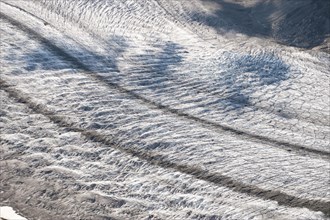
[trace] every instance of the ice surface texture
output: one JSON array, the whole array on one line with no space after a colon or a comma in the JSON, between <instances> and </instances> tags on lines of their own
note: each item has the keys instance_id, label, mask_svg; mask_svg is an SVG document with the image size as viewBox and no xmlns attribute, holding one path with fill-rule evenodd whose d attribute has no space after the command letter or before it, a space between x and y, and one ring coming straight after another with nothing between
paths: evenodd
<instances>
[{"instance_id":1,"label":"ice surface texture","mask_svg":"<svg viewBox=\"0 0 330 220\"><path fill-rule=\"evenodd\" d=\"M303 45L284 37L277 37L276 27L284 28L288 36L292 37L288 25L295 21L286 21L295 10L304 11L314 18L318 6L309 7L301 3L285 7L285 2L259 1L133 1L79 0L11 1L1 2L1 122L1 204L10 205L30 219L187 219L325 219L329 214L329 109L329 57L322 46L328 30L322 28L315 41L306 38ZM306 28L327 19L322 11L311 23L297 22ZM242 19L232 15L249 16L249 20ZM319 2L310 1L311 6Z\"/></svg>"}]
</instances>

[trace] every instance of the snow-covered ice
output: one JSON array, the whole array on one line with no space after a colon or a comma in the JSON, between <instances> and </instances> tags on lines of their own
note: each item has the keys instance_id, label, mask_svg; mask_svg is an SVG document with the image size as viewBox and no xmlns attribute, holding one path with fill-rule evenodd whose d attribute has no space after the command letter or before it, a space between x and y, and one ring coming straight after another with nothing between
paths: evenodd
<instances>
[{"instance_id":1,"label":"snow-covered ice","mask_svg":"<svg viewBox=\"0 0 330 220\"><path fill-rule=\"evenodd\" d=\"M279 0L277 7L257 0L249 1L172 1L62 0L16 1L6 0L1 2L1 55L1 108L0 112L1 142L1 198L0 205L10 205L30 219L163 219L326 219L329 214L330 101L329 54L323 46L323 28L318 35L292 39L286 25L310 25L307 20L320 10L320 16L309 22L322 22L320 1L310 2L312 10L301 23L298 18L286 16L298 8L302 12L308 12L306 2L291 6ZM233 15L251 16L251 22L240 18L234 19ZM268 23L261 18L270 12ZM249 30L235 23L242 22Z\"/></svg>"}]
</instances>

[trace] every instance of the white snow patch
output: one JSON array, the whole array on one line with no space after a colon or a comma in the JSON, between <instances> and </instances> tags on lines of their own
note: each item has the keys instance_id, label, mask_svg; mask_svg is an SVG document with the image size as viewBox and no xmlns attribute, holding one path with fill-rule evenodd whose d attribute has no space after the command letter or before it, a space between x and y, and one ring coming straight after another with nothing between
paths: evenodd
<instances>
[{"instance_id":1,"label":"white snow patch","mask_svg":"<svg viewBox=\"0 0 330 220\"><path fill-rule=\"evenodd\" d=\"M19 215L14 211L12 207L7 206L4 206L0 207L0 218L7 220L27 220L27 219Z\"/></svg>"}]
</instances>

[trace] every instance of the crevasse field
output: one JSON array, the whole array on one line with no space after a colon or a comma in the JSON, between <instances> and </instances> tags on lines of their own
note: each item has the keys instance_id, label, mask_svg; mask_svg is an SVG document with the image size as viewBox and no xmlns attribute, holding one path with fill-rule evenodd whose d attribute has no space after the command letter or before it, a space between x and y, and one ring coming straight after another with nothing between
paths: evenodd
<instances>
[{"instance_id":1,"label":"crevasse field","mask_svg":"<svg viewBox=\"0 0 330 220\"><path fill-rule=\"evenodd\" d=\"M222 219L243 220L247 219L306 220L330 219L330 72L329 42L330 32L330 3L324 0L81 0L0 0L1 65L0 101L0 206L10 206L27 219L57 220L74 219L92 220L120 219L173 220L196 219L213 220Z\"/></svg>"}]
</instances>

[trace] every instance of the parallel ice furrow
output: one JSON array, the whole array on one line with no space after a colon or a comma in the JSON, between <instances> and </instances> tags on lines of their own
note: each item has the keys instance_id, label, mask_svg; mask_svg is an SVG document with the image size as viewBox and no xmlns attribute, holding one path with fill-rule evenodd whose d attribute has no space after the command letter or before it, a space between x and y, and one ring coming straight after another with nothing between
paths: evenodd
<instances>
[{"instance_id":1,"label":"parallel ice furrow","mask_svg":"<svg viewBox=\"0 0 330 220\"><path fill-rule=\"evenodd\" d=\"M327 185L327 180L319 177L327 175L326 169L328 165L326 161L310 159L307 163L304 158L270 146L249 141L247 138L241 139L225 132L219 132L204 128L193 122L178 118L174 114L165 113L157 109L152 109L132 97L89 77L88 73L84 74L70 71L54 80L51 74L44 74L39 71L35 75L32 70L27 74L11 75L9 66L3 78L15 84L19 77L20 83L15 86L21 90L38 103L42 103L52 110L65 117L70 121L82 128L95 129L105 135L110 135L116 138L123 146L127 147L148 149L150 151L162 153L172 160L183 161L192 166L200 166L215 173L219 172L240 180L244 182L262 186L269 189L281 187L283 191L299 196L322 199ZM290 160L289 166L283 166L282 162ZM263 172L258 174L257 180L255 174L260 171L260 166L263 167ZM29 44L25 44L25 49L29 49ZM304 177L305 173L309 173L309 177ZM56 59L51 63L56 66ZM95 100L102 100L102 102L92 102ZM36 47L35 42L30 47ZM17 67L20 63L13 65ZM308 190L315 187L313 191ZM49 82L53 83L49 87ZM288 177L288 173L293 174ZM43 51L48 50L44 47Z\"/></svg>"},{"instance_id":2,"label":"parallel ice furrow","mask_svg":"<svg viewBox=\"0 0 330 220\"><path fill-rule=\"evenodd\" d=\"M1 102L5 116L1 116L1 122L8 121L2 127L1 156L6 159L6 164L1 162L2 171L1 178L7 178L7 184L14 185L16 180L27 184L19 186L22 193L18 199L18 205L33 199L43 200L33 207L34 210L43 207L56 214L65 218L69 211L75 210L87 217L86 211L91 210L96 214L94 218L101 216L127 216L134 215L138 218L148 217L148 212L152 211L153 215L163 218L180 219L188 217L192 218L204 215L206 217L218 217L224 215L240 217L254 217L259 216L270 217L297 218L301 217L320 218L319 214L299 209L284 209L274 203L242 195L231 191L224 187L214 186L200 180L196 180L188 175L152 166L145 162L112 149L108 146L97 144L84 139L79 133L69 132L53 124L42 115L33 113L22 104L17 103L9 98L6 93L1 91ZM19 167L16 178L10 177L10 169L14 166ZM54 209L48 202L55 202L61 198L61 202L56 204L61 208ZM27 185L31 181L33 177L34 184L41 183L37 189ZM19 162L14 159L17 151L22 151ZM57 185L61 185L64 190L57 190ZM235 206L239 203L244 204L239 209ZM79 203L69 201L74 197ZM105 211L103 207L105 203L108 207ZM66 208L68 202L70 210ZM26 123L30 128L26 129Z\"/></svg>"},{"instance_id":3,"label":"parallel ice furrow","mask_svg":"<svg viewBox=\"0 0 330 220\"><path fill-rule=\"evenodd\" d=\"M274 51L243 55L231 53L222 50L208 57L202 54L196 59L190 61L194 56L185 53L187 48L193 52L194 46L185 47L183 43L178 44L173 42L146 46L130 40L129 43L120 43L124 46L119 53L126 58L115 60L104 57L111 67L116 65L120 72L111 75L110 80L115 81L120 80L121 84L165 105L169 105L185 111L202 118L216 122L221 118L220 122L230 123L231 125L253 133L256 131L264 136L280 140L288 140L293 143L328 151L329 139L327 116L314 109L329 109L324 100L330 99L327 94L321 93L320 100L315 103L326 105L318 107L307 103L314 100L320 92L311 93L309 99L300 87L301 83L295 83L297 77L311 80L314 78L309 76L310 68L303 70L298 65L290 66L286 63L291 62L292 58L286 56L280 57L273 55ZM323 79L318 77L315 82L309 82L313 85L323 84L320 88L327 88L327 78ZM194 84L194 80L202 86L195 87L183 86L186 82ZM192 103L192 107L188 109L180 104L184 102ZM167 57L172 57L173 62L165 63L161 61ZM105 65L98 63L96 71L100 68L104 71ZM322 78L326 77L325 72L315 73ZM306 87L306 93L316 89ZM96 63L89 59L85 59L87 63ZM247 115L237 120L237 115ZM317 66L311 67L315 69L322 64L317 62ZM154 80L161 75L162 80ZM194 98L197 91L200 97ZM133 73L138 68L138 74ZM197 113L194 109L201 109ZM130 47L134 48L135 54L133 52ZM282 74L277 77L273 74ZM211 71L213 75L206 74ZM155 65L149 65L156 61ZM294 90L300 89L298 93ZM213 97L212 93L217 93ZM224 113L222 108L226 108ZM134 70L130 71L132 66ZM195 70L186 72L191 69ZM220 68L220 72L216 69Z\"/></svg>"},{"instance_id":4,"label":"parallel ice furrow","mask_svg":"<svg viewBox=\"0 0 330 220\"><path fill-rule=\"evenodd\" d=\"M224 217L230 219L260 218L319 219L323 215L306 209L287 207L291 204L277 204L281 199L275 196L279 192L298 201L320 201L328 205L330 201L329 194L328 164L330 134L329 119L329 91L328 56L324 53L302 51L265 40L239 36L230 39L212 31L200 35L204 23L195 26L181 17L179 22L155 1L78 0L70 1L7 1L31 13L27 14L11 6L1 3L2 13L9 17L1 20L1 79L9 88L7 92L1 91L1 130L2 152L7 163L6 169L18 164L27 167L18 178L29 180L23 172L29 173L39 181L53 180L63 188L73 190L78 201L91 202L80 207L73 205L76 210L97 209L103 217L110 212L121 217L136 216L147 219L149 211L160 218L171 219L195 218L208 219ZM274 199L267 198L235 188L199 175L201 171L230 178L243 186L253 186L261 190L275 192ZM22 96L18 101L27 102L45 111L34 111L8 97L16 92ZM43 197L52 199L60 197L69 203L63 191L56 196L44 189ZM160 157L159 165L148 157L133 152L146 152ZM201 7L196 0L190 6L175 2L172 13L179 7ZM92 139L91 131L96 132L102 141ZM37 192L30 189L24 193L27 197ZM102 140L111 138L116 147ZM197 172L183 171L181 165ZM213 34L217 35L218 39L206 40ZM57 118L65 122L65 126L55 122ZM105 204L111 204L107 211L101 207ZM163 166L164 161L171 162L171 166ZM21 162L13 159L20 154ZM44 202L49 211L53 208ZM11 178L5 171L4 177Z\"/></svg>"}]
</instances>

